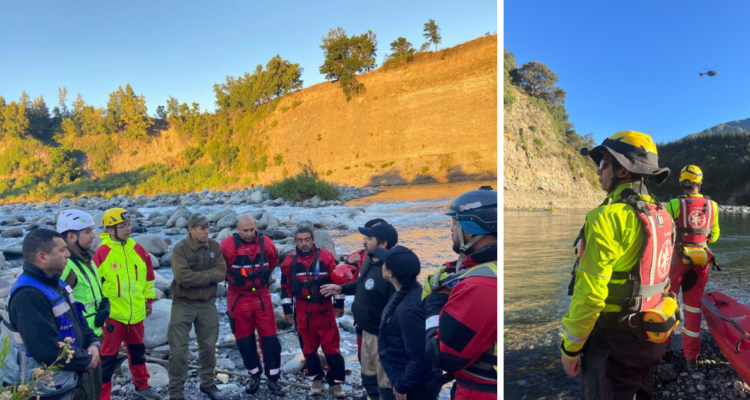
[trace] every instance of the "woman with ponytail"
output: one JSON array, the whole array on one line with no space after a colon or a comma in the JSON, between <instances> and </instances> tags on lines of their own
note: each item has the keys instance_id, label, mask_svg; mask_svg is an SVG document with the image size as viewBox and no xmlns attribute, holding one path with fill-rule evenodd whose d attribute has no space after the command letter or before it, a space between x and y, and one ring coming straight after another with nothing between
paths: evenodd
<instances>
[{"instance_id":1,"label":"woman with ponytail","mask_svg":"<svg viewBox=\"0 0 750 400\"><path fill-rule=\"evenodd\" d=\"M393 387L392 393L381 388L380 397L384 400L435 400L441 388L431 384L437 377L425 353L425 319L421 299L421 286L416 279L421 269L419 258L410 250L402 246L396 246L389 250L377 248L374 256L384 261L382 268L382 276L393 285L396 291L391 297L383 311L378 340L378 351L381 363Z\"/></svg>"}]
</instances>

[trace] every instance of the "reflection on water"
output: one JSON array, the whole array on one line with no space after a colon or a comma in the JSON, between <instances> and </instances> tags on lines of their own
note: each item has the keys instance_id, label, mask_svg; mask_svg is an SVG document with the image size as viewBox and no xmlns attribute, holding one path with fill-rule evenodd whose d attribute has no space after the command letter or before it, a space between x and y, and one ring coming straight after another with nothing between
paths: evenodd
<instances>
[{"instance_id":1,"label":"reflection on water","mask_svg":"<svg viewBox=\"0 0 750 400\"><path fill-rule=\"evenodd\" d=\"M578 380L565 377L561 367L559 350L561 318L567 312L570 302L567 292L574 256L573 242L583 224L586 211L533 212L504 211L504 385L506 398L534 398L556 396L562 393L577 393ZM709 246L717 258L722 271L711 271L706 290L719 290L745 304L750 304L750 294L747 290L750 279L750 214L720 213L719 219L721 230L719 240ZM539 380L547 383L532 385Z\"/></svg>"},{"instance_id":2,"label":"reflection on water","mask_svg":"<svg viewBox=\"0 0 750 400\"><path fill-rule=\"evenodd\" d=\"M505 342L525 341L540 331L548 331L550 325L558 324L566 306L566 293L574 258L573 242L583 224L586 211L533 212L515 211L504 211L504 308Z\"/></svg>"}]
</instances>

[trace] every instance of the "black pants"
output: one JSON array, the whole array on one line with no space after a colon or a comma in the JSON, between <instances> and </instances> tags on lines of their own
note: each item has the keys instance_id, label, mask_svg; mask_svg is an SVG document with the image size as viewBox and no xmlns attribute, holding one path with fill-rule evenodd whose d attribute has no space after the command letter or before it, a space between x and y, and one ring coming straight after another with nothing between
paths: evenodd
<instances>
[{"instance_id":1,"label":"black pants","mask_svg":"<svg viewBox=\"0 0 750 400\"><path fill-rule=\"evenodd\" d=\"M639 399L652 399L653 371L663 357L664 345L651 342L645 339L645 333L642 338L637 332L629 329L604 329L596 326L592 332L584 348L582 355L582 369L581 374L582 396L583 400L594 399Z\"/></svg>"}]
</instances>

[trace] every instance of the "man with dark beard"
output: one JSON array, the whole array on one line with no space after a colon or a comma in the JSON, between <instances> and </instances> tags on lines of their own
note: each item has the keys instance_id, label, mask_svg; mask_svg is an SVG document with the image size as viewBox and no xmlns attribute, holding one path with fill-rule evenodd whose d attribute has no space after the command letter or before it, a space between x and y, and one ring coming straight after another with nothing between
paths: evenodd
<instances>
[{"instance_id":1,"label":"man with dark beard","mask_svg":"<svg viewBox=\"0 0 750 400\"><path fill-rule=\"evenodd\" d=\"M307 377L314 381L309 394L314 397L322 394L323 386L322 382L324 375L331 391L337 399L346 397L341 385L345 378L345 362L340 353L340 337L335 317L343 315L343 299L336 299L333 303L330 297L321 293L321 286L331 282L330 277L337 262L332 253L314 245L314 234L311 228L306 225L298 226L294 236L296 249L286 257L282 265L281 290L282 305L286 320L291 323L296 318L296 327L301 339ZM321 346L328 365L328 373L324 374L317 352Z\"/></svg>"},{"instance_id":2,"label":"man with dark beard","mask_svg":"<svg viewBox=\"0 0 750 400\"><path fill-rule=\"evenodd\" d=\"M360 358L362 381L364 387L370 400L376 400L380 398L382 393L384 398L392 398L391 384L380 362L378 352L378 338L382 313L390 297L395 291L394 286L382 278L382 261L372 255L377 248L390 249L398 243L398 235L395 228L383 220L368 221L364 228L360 227L359 231L364 235L363 243L367 254L361 266L357 281L340 286L333 284L321 286L321 292L325 295L333 295L342 294L355 296L352 306L352 311L357 328L362 330Z\"/></svg>"}]
</instances>

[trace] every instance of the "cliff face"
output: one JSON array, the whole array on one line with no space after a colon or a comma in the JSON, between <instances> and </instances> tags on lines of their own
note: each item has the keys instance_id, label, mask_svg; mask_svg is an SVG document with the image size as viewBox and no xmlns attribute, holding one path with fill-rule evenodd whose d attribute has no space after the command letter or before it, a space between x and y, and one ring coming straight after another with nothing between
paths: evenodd
<instances>
[{"instance_id":1,"label":"cliff face","mask_svg":"<svg viewBox=\"0 0 750 400\"><path fill-rule=\"evenodd\" d=\"M392 68L381 68L357 77L366 87L365 93L347 101L338 83L325 82L289 95L281 100L275 110L256 125L251 132L235 132L231 140L237 144L242 152L259 142L269 161L266 170L250 178L257 183L268 183L299 172L299 164L311 161L323 178L331 182L352 185L385 185L491 179L497 176L497 36L487 36L451 48L431 53L418 54L412 62ZM171 127L151 139L149 144L121 141L119 151L110 161L115 172L133 170L148 162L180 165L180 155L185 147L199 144L183 141Z\"/></svg>"},{"instance_id":2,"label":"cliff face","mask_svg":"<svg viewBox=\"0 0 750 400\"><path fill-rule=\"evenodd\" d=\"M606 194L592 184L597 182L591 170L582 168L582 163L593 163L589 158L584 159L578 155L578 149L569 148L556 136L552 120L546 110L533 102L531 98L512 85L505 89L511 92L515 100L511 106L504 106L504 128L503 145L504 167L504 208L509 209L569 208L592 208L599 204Z\"/></svg>"}]
</instances>

